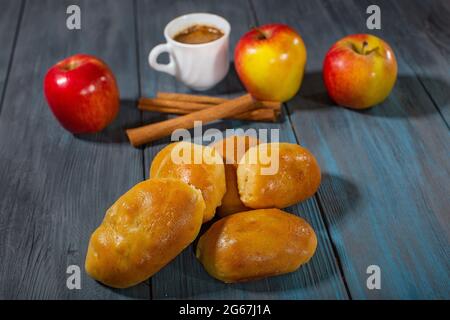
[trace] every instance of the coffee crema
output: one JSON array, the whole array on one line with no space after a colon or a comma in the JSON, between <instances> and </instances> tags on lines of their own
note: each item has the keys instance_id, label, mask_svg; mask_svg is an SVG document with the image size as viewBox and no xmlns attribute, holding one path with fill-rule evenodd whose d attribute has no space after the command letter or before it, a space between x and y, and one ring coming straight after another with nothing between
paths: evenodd
<instances>
[{"instance_id":1,"label":"coffee crema","mask_svg":"<svg viewBox=\"0 0 450 320\"><path fill-rule=\"evenodd\" d=\"M201 44L211 42L220 38L225 34L221 30L213 26L196 24L186 28L176 34L173 38L177 42L188 44Z\"/></svg>"}]
</instances>

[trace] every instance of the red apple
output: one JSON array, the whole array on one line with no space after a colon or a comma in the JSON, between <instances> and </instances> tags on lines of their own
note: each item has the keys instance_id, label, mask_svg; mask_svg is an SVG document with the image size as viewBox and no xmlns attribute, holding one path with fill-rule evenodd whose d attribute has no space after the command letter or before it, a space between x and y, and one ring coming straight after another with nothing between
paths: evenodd
<instances>
[{"instance_id":1,"label":"red apple","mask_svg":"<svg viewBox=\"0 0 450 320\"><path fill-rule=\"evenodd\" d=\"M115 78L109 67L102 61L94 56L83 54L76 54L61 61L49 69L45 77L44 84L44 92L48 103L53 113L64 128L73 133L99 132L115 119L119 109L119 92Z\"/></svg>"},{"instance_id":2,"label":"red apple","mask_svg":"<svg viewBox=\"0 0 450 320\"><path fill-rule=\"evenodd\" d=\"M287 25L279 24L269 24L251 30L242 37L236 46L234 59L236 70L247 91L256 98L261 100L286 101L292 98L300 88L303 78L307 55L305 46L302 39L298 33Z\"/></svg>"},{"instance_id":3,"label":"red apple","mask_svg":"<svg viewBox=\"0 0 450 320\"><path fill-rule=\"evenodd\" d=\"M395 83L397 76L397 63L394 53L388 44L376 36L365 34L356 34L345 37L334 44L327 53L324 61L323 72L324 81L329 95L337 104L351 108L358 109L368 108L380 103L389 95Z\"/></svg>"}]
</instances>

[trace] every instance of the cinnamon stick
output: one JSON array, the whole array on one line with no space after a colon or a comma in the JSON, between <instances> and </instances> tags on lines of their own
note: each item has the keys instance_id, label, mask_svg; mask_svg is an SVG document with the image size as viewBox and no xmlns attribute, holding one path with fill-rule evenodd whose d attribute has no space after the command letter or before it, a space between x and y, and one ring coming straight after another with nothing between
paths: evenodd
<instances>
[{"instance_id":1,"label":"cinnamon stick","mask_svg":"<svg viewBox=\"0 0 450 320\"><path fill-rule=\"evenodd\" d=\"M162 99L174 101L178 101L193 102L211 104L219 104L224 102L228 100L227 99L218 97L199 95L187 94L180 93L162 92L158 92L156 97Z\"/></svg>"},{"instance_id":2,"label":"cinnamon stick","mask_svg":"<svg viewBox=\"0 0 450 320\"><path fill-rule=\"evenodd\" d=\"M219 103L212 103L212 102L205 103L199 102L204 98L211 98L211 102L213 99L221 99L221 103L231 100L213 97L171 93L158 93L156 98L143 98L145 97L139 99L139 107L145 105L149 105L182 109L186 109L192 111L196 111L201 110L210 105L216 105ZM281 108L281 103L273 101L257 101L260 107L273 109L279 111ZM168 98L171 96L176 97L174 100L159 98L159 96L162 94ZM197 102L197 97L204 97ZM187 100L178 100L183 98ZM185 97L189 95L189 98Z\"/></svg>"},{"instance_id":3,"label":"cinnamon stick","mask_svg":"<svg viewBox=\"0 0 450 320\"><path fill-rule=\"evenodd\" d=\"M140 98L139 100L138 107L145 110L145 106L150 105L164 107L174 108L186 110L191 112L205 109L205 107L210 107L215 105L211 104L206 104L194 102L188 102L173 100L169 100L157 98Z\"/></svg>"},{"instance_id":4,"label":"cinnamon stick","mask_svg":"<svg viewBox=\"0 0 450 320\"><path fill-rule=\"evenodd\" d=\"M168 120L131 129L125 130L132 145L136 147L150 142L171 134L175 129L189 129L194 127L194 121L202 121L202 125L216 120L252 110L261 107L253 98L250 94L247 94L242 96L222 103L213 108L209 108Z\"/></svg>"},{"instance_id":5,"label":"cinnamon stick","mask_svg":"<svg viewBox=\"0 0 450 320\"><path fill-rule=\"evenodd\" d=\"M242 113L228 117L228 119L244 120L253 121L259 121L274 122L278 119L279 111L267 108L259 108L254 110ZM138 107L141 110L157 112L163 113L182 114L188 114L195 111L195 110L192 111L185 108L169 107L156 106L151 104L139 104ZM206 104L202 104L202 109L214 108L217 106Z\"/></svg>"}]
</instances>

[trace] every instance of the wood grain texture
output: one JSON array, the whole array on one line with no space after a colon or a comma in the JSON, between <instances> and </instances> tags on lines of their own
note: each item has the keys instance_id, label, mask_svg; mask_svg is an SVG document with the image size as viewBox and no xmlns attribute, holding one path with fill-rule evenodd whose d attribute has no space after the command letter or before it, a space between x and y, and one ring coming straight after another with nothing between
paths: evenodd
<instances>
[{"instance_id":1,"label":"wood grain texture","mask_svg":"<svg viewBox=\"0 0 450 320\"><path fill-rule=\"evenodd\" d=\"M194 256L195 244L187 249L171 263L151 279L153 299L172 299L176 298L195 299L289 299L343 299L347 296L319 209L315 200L311 199L287 210L308 219L316 231L319 239L319 246L313 260L298 271L291 274L242 284L223 284L208 275ZM238 40L254 23L252 9L246 2L212 1L187 1L138 1L138 18L141 89L143 96L154 96L157 91L166 91L189 92L189 90L170 76L149 69L147 61L148 52L156 45L164 41L163 28L173 17L192 12L210 12L218 14L230 21L232 28L230 43L234 45ZM283 113L281 124L259 123L252 123L241 121L221 121L205 126L203 132L209 128L217 128L223 131L233 128L253 128L280 129L281 141L297 141L287 118ZM213 89L205 93L229 98L243 93L243 89L232 66L226 79ZM145 149L145 169L147 174L152 160L156 153L169 142L169 139L163 139L152 144ZM145 113L145 124L166 118L157 114Z\"/></svg>"},{"instance_id":2,"label":"wood grain texture","mask_svg":"<svg viewBox=\"0 0 450 320\"><path fill-rule=\"evenodd\" d=\"M122 128L135 125L140 121L139 113L129 101L137 99L138 82L135 53L133 7L131 2L121 1L27 1L0 118L0 245L0 298L19 299L107 299L148 298L150 293L148 282L127 290L114 290L101 285L88 277L84 270L84 262L89 236L101 222L107 208L122 194L142 179L142 152L129 146ZM60 59L78 52L84 52L102 57L112 68L117 78L123 100L119 117L107 130L100 134L83 136L74 136L64 130L53 117L44 99L42 84L46 70ZM82 30L70 32L66 27L66 9L69 4L78 4L82 11ZM73 264L81 266L82 290L68 290L66 286L66 267Z\"/></svg>"},{"instance_id":3,"label":"wood grain texture","mask_svg":"<svg viewBox=\"0 0 450 320\"><path fill-rule=\"evenodd\" d=\"M277 1L255 1L257 16L261 23L282 21L295 27L304 38L308 52L307 73L299 95L288 104L290 116L296 133L304 144L317 156L324 172L324 178L317 197L324 214L334 244L337 250L352 297L358 299L391 298L418 299L450 298L449 253L449 180L450 174L448 129L410 65L417 45L397 34L400 30L389 26L397 22L387 19L409 19L398 12L392 15L388 9L383 9L383 29L375 33L392 45L399 61L399 79L390 97L382 104L370 110L359 112L337 107L328 98L323 85L321 73L322 62L327 50L336 41L347 34L367 32L365 10L371 2L351 1L285 1L281 7ZM382 290L368 290L366 286L366 268L373 264L381 267ZM408 50L411 56L404 54Z\"/></svg>"},{"instance_id":4,"label":"wood grain texture","mask_svg":"<svg viewBox=\"0 0 450 320\"><path fill-rule=\"evenodd\" d=\"M0 55L0 113L1 111L1 104L3 97L4 89L12 56L12 52L14 49L15 39L19 26L20 20L20 16L22 9L22 1L2 1L0 5L0 42L1 46Z\"/></svg>"},{"instance_id":5,"label":"wood grain texture","mask_svg":"<svg viewBox=\"0 0 450 320\"><path fill-rule=\"evenodd\" d=\"M395 30L393 33L389 32L390 36L398 45L398 50L408 65L415 73L418 79L444 119L450 129L450 13L450 2L437 0L425 1L408 1L404 0L395 2L383 0L380 5L383 9L383 15L389 24L386 26L386 30ZM403 43L408 44L403 47Z\"/></svg>"}]
</instances>

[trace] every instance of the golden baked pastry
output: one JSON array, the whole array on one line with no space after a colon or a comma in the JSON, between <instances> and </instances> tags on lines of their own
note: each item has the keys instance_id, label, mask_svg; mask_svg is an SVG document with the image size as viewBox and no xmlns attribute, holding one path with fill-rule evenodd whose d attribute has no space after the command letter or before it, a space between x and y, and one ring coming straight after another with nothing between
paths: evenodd
<instances>
[{"instance_id":1,"label":"golden baked pastry","mask_svg":"<svg viewBox=\"0 0 450 320\"><path fill-rule=\"evenodd\" d=\"M242 202L239 195L237 183L237 176L236 172L239 160L249 148L258 144L258 140L254 137L250 136L238 136L234 135L214 143L210 146L217 150L224 160L225 166L226 192L222 199L222 203L220 207L217 208L218 215L222 217L238 212L249 210Z\"/></svg>"},{"instance_id":2,"label":"golden baked pastry","mask_svg":"<svg viewBox=\"0 0 450 320\"><path fill-rule=\"evenodd\" d=\"M159 152L153 160L150 170L150 178L176 178L193 185L201 191L206 205L203 222L209 221L214 217L216 208L221 204L222 198L226 191L224 167L222 157L212 148L187 142L177 142L168 145ZM174 156L180 156L175 162Z\"/></svg>"},{"instance_id":3,"label":"golden baked pastry","mask_svg":"<svg viewBox=\"0 0 450 320\"><path fill-rule=\"evenodd\" d=\"M227 283L245 281L292 272L308 261L313 256L317 246L317 240L314 230L306 221L295 215L287 213L278 209L262 209L233 214L221 219L212 225L200 239L197 246L196 255L208 273L215 278Z\"/></svg>"},{"instance_id":4,"label":"golden baked pastry","mask_svg":"<svg viewBox=\"0 0 450 320\"><path fill-rule=\"evenodd\" d=\"M241 159L237 168L238 188L241 201L248 207L256 209L261 208L284 208L293 205L310 197L316 192L320 184L321 178L321 173L320 168L314 156L306 149L296 144L286 143L271 143L267 144L260 144L249 149ZM271 162L267 161L272 158Z\"/></svg>"},{"instance_id":5,"label":"golden baked pastry","mask_svg":"<svg viewBox=\"0 0 450 320\"><path fill-rule=\"evenodd\" d=\"M200 191L180 180L172 179L150 179L136 185L118 199L108 210L101 225L94 231L90 240L85 263L85 268L88 274L95 279L111 287L123 288L132 286L149 278L174 258L196 238L201 226L205 204Z\"/></svg>"}]
</instances>

